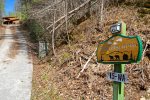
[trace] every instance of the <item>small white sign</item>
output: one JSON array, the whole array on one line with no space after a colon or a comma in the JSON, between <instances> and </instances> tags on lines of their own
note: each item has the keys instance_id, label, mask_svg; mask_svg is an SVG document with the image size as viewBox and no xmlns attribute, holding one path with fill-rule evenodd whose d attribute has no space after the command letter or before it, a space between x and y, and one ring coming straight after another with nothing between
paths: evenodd
<instances>
[{"instance_id":1,"label":"small white sign","mask_svg":"<svg viewBox=\"0 0 150 100\"><path fill-rule=\"evenodd\" d=\"M39 57L41 58L45 57L48 51L48 45L50 44L44 41L39 41Z\"/></svg>"},{"instance_id":2,"label":"small white sign","mask_svg":"<svg viewBox=\"0 0 150 100\"><path fill-rule=\"evenodd\" d=\"M126 74L119 73L113 72L108 72L107 75L107 79L112 81L121 82L127 83L128 82L128 78Z\"/></svg>"}]
</instances>

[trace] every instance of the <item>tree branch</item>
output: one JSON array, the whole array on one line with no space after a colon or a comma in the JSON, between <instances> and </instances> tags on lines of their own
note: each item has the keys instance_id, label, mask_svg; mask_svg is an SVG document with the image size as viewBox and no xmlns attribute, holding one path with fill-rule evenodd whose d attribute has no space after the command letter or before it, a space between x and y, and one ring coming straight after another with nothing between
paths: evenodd
<instances>
[{"instance_id":1,"label":"tree branch","mask_svg":"<svg viewBox=\"0 0 150 100\"><path fill-rule=\"evenodd\" d=\"M79 10L81 10L79 9L85 6L85 5L91 1L92 0L87 0L87 1L79 6L73 10L69 12L68 11L68 16L73 13L74 13ZM56 21L55 20L55 24L60 21L66 17L66 15L63 16ZM54 25L51 25L46 28L47 30Z\"/></svg>"}]
</instances>

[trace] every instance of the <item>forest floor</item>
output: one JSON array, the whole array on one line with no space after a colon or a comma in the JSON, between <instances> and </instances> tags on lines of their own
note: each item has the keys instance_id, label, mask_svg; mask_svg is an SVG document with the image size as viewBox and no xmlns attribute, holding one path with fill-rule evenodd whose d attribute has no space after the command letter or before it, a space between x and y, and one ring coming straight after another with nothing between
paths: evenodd
<instances>
[{"instance_id":1,"label":"forest floor","mask_svg":"<svg viewBox=\"0 0 150 100\"><path fill-rule=\"evenodd\" d=\"M125 84L125 100L139 100L143 98L143 100L150 100L150 54L149 56L150 45L147 41L149 40L148 34L150 34L150 14L141 14L137 12L139 8L132 6L123 5L119 7L112 7L105 9L104 20L103 24L104 26L101 33L95 30L96 26L96 18L94 15L89 19L83 22L72 30L70 34L72 39L70 45L62 44L56 48L56 53L57 57L53 56L49 56L43 59L38 59L36 53L32 54L33 56L33 64L34 62L33 74L32 100L112 100L112 93L113 91L112 86L112 82L106 79L106 72L113 72L113 65L97 64L96 59L96 55L91 59L83 73L82 72L79 78L76 78L84 65L97 47L98 43L107 39L112 36L109 30L110 26L114 23L121 19L127 24L127 35L140 35L143 42L143 48L147 51L143 53L143 59L140 63L136 64L127 64L125 68L129 79L128 78L129 82ZM35 48L33 43L29 43L31 47ZM147 46L148 45L146 49L145 48L147 42Z\"/></svg>"}]
</instances>

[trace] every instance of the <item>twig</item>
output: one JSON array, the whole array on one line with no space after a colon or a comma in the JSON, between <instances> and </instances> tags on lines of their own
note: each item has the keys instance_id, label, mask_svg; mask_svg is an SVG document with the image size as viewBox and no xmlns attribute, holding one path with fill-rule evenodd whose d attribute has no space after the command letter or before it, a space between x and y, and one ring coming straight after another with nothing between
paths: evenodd
<instances>
[{"instance_id":1,"label":"twig","mask_svg":"<svg viewBox=\"0 0 150 100\"><path fill-rule=\"evenodd\" d=\"M144 58L144 57L148 44L150 41L149 39L146 43L146 45L143 51L142 58L142 62Z\"/></svg>"},{"instance_id":2,"label":"twig","mask_svg":"<svg viewBox=\"0 0 150 100\"><path fill-rule=\"evenodd\" d=\"M111 64L109 64L108 67L111 67Z\"/></svg>"},{"instance_id":3,"label":"twig","mask_svg":"<svg viewBox=\"0 0 150 100\"><path fill-rule=\"evenodd\" d=\"M134 71L141 71L141 68L136 68L134 69L132 70Z\"/></svg>"},{"instance_id":4,"label":"twig","mask_svg":"<svg viewBox=\"0 0 150 100\"><path fill-rule=\"evenodd\" d=\"M83 66L82 63L81 57L79 58L81 66L82 67Z\"/></svg>"},{"instance_id":5,"label":"twig","mask_svg":"<svg viewBox=\"0 0 150 100\"><path fill-rule=\"evenodd\" d=\"M89 62L93 57L94 56L97 49L95 49L95 50L89 58L88 60L83 67L83 68L79 73L77 77L78 78L79 78L81 74L85 69L87 66Z\"/></svg>"}]
</instances>

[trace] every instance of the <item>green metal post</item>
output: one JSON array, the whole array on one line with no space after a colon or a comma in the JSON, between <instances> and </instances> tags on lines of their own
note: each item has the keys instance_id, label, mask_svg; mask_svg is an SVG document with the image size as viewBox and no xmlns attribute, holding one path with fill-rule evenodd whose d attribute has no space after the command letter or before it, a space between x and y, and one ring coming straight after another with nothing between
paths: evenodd
<instances>
[{"instance_id":1,"label":"green metal post","mask_svg":"<svg viewBox=\"0 0 150 100\"><path fill-rule=\"evenodd\" d=\"M114 82L113 85L113 100L124 100L124 83L118 82ZM114 64L114 72L123 73L124 73L125 69L125 64Z\"/></svg>"},{"instance_id":2,"label":"green metal post","mask_svg":"<svg viewBox=\"0 0 150 100\"><path fill-rule=\"evenodd\" d=\"M124 100L124 83L120 82L114 82L113 85L113 100ZM125 64L114 64L114 72L120 73L124 73L125 71ZM121 34L124 35L126 35L126 24L123 22L121 22L122 24Z\"/></svg>"}]
</instances>

